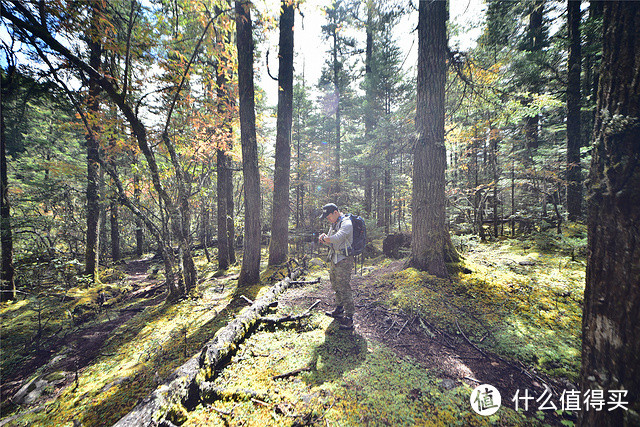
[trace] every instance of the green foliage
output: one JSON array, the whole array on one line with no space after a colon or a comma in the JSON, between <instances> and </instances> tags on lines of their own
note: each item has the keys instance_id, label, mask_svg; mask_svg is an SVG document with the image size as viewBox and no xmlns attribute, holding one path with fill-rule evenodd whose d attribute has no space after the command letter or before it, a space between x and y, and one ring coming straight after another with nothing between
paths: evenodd
<instances>
[{"instance_id":1,"label":"green foliage","mask_svg":"<svg viewBox=\"0 0 640 427\"><path fill-rule=\"evenodd\" d=\"M81 134L73 118L73 111L64 98L49 85L39 83L19 73L16 78L26 86L12 93L2 101L4 115L6 120L7 148L9 159L8 175L15 257L16 263L34 261L39 259L66 258L77 255L80 250L79 242L83 242L83 174L86 167L82 165L83 153Z\"/></svg>"}]
</instances>

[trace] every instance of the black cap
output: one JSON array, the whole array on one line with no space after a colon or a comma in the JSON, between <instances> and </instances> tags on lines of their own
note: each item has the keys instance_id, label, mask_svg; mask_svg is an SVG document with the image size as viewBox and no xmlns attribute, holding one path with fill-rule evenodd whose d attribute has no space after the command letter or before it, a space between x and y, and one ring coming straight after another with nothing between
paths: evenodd
<instances>
[{"instance_id":1,"label":"black cap","mask_svg":"<svg viewBox=\"0 0 640 427\"><path fill-rule=\"evenodd\" d=\"M323 219L327 217L327 216L335 211L338 211L338 207L334 204L332 203L328 203L322 207L322 213L319 217L319 219Z\"/></svg>"}]
</instances>

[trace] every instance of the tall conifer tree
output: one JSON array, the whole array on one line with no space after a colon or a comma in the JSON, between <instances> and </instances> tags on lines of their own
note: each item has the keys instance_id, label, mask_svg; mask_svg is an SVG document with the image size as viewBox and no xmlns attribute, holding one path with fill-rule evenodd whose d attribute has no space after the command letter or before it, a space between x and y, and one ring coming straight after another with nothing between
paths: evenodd
<instances>
[{"instance_id":1,"label":"tall conifer tree","mask_svg":"<svg viewBox=\"0 0 640 427\"><path fill-rule=\"evenodd\" d=\"M610 391L620 390L624 394L620 400L628 403L627 410L618 409L609 411L584 410L580 412L582 426L610 426L637 425L640 412L640 341L637 336L640 329L640 204L640 88L640 57L638 53L640 18L640 2L611 1L604 4L602 69L599 81L597 113L594 131L594 149L588 183L588 253L583 311L581 388L583 392L602 390L610 401Z\"/></svg>"},{"instance_id":2,"label":"tall conifer tree","mask_svg":"<svg viewBox=\"0 0 640 427\"><path fill-rule=\"evenodd\" d=\"M235 4L237 36L239 107L244 185L244 200L245 212L243 248L243 259L239 279L239 286L248 286L259 282L261 228L260 213L260 190L256 128L254 89L253 54L254 50L250 9L251 5L249 1L236 0Z\"/></svg>"},{"instance_id":3,"label":"tall conifer tree","mask_svg":"<svg viewBox=\"0 0 640 427\"><path fill-rule=\"evenodd\" d=\"M431 2L421 1L419 8L418 39L417 111L416 116L417 139L414 145L414 159L412 209L412 233L411 254L409 265L428 272L439 277L448 276L444 258L454 258L454 253L447 227L445 187L446 151L444 141L444 115L447 45L446 27L447 15L446 2L438 1Z\"/></svg>"},{"instance_id":4,"label":"tall conifer tree","mask_svg":"<svg viewBox=\"0 0 640 427\"><path fill-rule=\"evenodd\" d=\"M281 5L279 51L278 94L278 103L274 182L274 194L273 199L271 239L269 249L269 265L273 266L285 263L288 253L289 197L291 159L291 134L293 107L292 103L293 97L293 66L294 36L293 32L295 16L294 4L287 0L282 0Z\"/></svg>"}]
</instances>

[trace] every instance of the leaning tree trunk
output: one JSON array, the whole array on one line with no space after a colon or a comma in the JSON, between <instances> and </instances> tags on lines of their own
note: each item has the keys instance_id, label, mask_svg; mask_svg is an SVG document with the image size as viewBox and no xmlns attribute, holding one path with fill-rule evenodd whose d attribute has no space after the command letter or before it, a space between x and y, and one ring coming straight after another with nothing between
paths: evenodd
<instances>
[{"instance_id":1,"label":"leaning tree trunk","mask_svg":"<svg viewBox=\"0 0 640 427\"><path fill-rule=\"evenodd\" d=\"M640 87L640 56L637 49L640 44L640 2L611 1L604 4L604 18L603 61L598 92L598 112L594 129L595 142L588 183L588 255L584 298L581 385L583 394L589 390L604 390L604 400L617 400L611 393L622 389L627 394L620 398L628 409L612 409L611 404L601 411L591 409L581 411L581 424L587 426L619 426L640 424L640 309Z\"/></svg>"},{"instance_id":2,"label":"leaning tree trunk","mask_svg":"<svg viewBox=\"0 0 640 427\"><path fill-rule=\"evenodd\" d=\"M281 6L279 52L278 95L277 130L275 153L274 189L273 200L271 238L269 248L269 266L282 265L287 259L288 249L290 170L291 144L291 134L293 107L292 103L293 97L293 63L294 41L293 32L295 12L293 3L283 0Z\"/></svg>"},{"instance_id":3,"label":"leaning tree trunk","mask_svg":"<svg viewBox=\"0 0 640 427\"><path fill-rule=\"evenodd\" d=\"M197 276L188 248L189 232L188 228L189 212L184 210L185 201L190 191L183 191L179 198L180 206L177 206L172 197L162 184L160 168L156 160L155 152L149 144L146 127L134 106L129 103L125 93L121 92L111 76L101 73L99 69L86 62L66 46L61 43L51 34L46 26L26 9L22 10L24 18L3 8L3 17L10 21L20 29L40 39L53 51L65 58L73 69L87 74L118 107L123 115L129 123L132 133L135 137L139 147L147 162L150 178L159 197L160 203L165 204L170 212L173 229L179 233L177 240L188 271L186 288L196 284ZM179 297L176 292L180 293L185 291L185 277L180 273L177 284L167 277L171 298ZM169 141L165 140L165 145L171 156L171 160L174 167L178 164L175 149ZM180 169L176 167L176 180L180 186L184 184L178 175ZM209 26L207 24L201 40ZM199 51L195 48L194 55ZM182 216L180 210L185 212ZM178 89L176 96L181 91Z\"/></svg>"},{"instance_id":4,"label":"leaning tree trunk","mask_svg":"<svg viewBox=\"0 0 640 427\"><path fill-rule=\"evenodd\" d=\"M568 18L569 44L567 95L567 163L566 170L567 190L566 194L567 202L568 219L573 222L582 216L582 185L580 159L581 135L581 91L580 87L581 65L580 7L582 2L573 0L568 0Z\"/></svg>"},{"instance_id":5,"label":"leaning tree trunk","mask_svg":"<svg viewBox=\"0 0 640 427\"><path fill-rule=\"evenodd\" d=\"M444 141L444 111L447 43L446 32L446 23L447 17L446 2L438 1L430 2L420 1L419 8L418 37L419 41L417 92L417 105L416 126L418 135L414 147L412 238L410 265L440 277L448 276L444 258L456 257L446 224L445 198L445 178L446 156Z\"/></svg>"},{"instance_id":6,"label":"leaning tree trunk","mask_svg":"<svg viewBox=\"0 0 640 427\"><path fill-rule=\"evenodd\" d=\"M241 134L242 157L245 197L245 221L243 257L238 286L248 286L259 282L261 226L260 215L260 190L257 143L255 120L255 113L253 59L253 50L254 50L250 9L250 3L239 0L235 1L237 37L238 64L239 111Z\"/></svg>"}]
</instances>

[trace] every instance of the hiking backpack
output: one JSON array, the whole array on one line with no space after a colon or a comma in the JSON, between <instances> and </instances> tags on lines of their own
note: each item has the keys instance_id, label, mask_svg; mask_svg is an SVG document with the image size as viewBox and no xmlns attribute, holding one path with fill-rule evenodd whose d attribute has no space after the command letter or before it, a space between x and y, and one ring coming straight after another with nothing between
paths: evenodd
<instances>
[{"instance_id":1,"label":"hiking backpack","mask_svg":"<svg viewBox=\"0 0 640 427\"><path fill-rule=\"evenodd\" d=\"M347 217L351 220L353 228L353 241L351 247L347 249L348 251L348 255L359 255L363 253L365 248L366 242L366 227L365 222L363 218L357 215L353 214L348 214Z\"/></svg>"}]
</instances>

